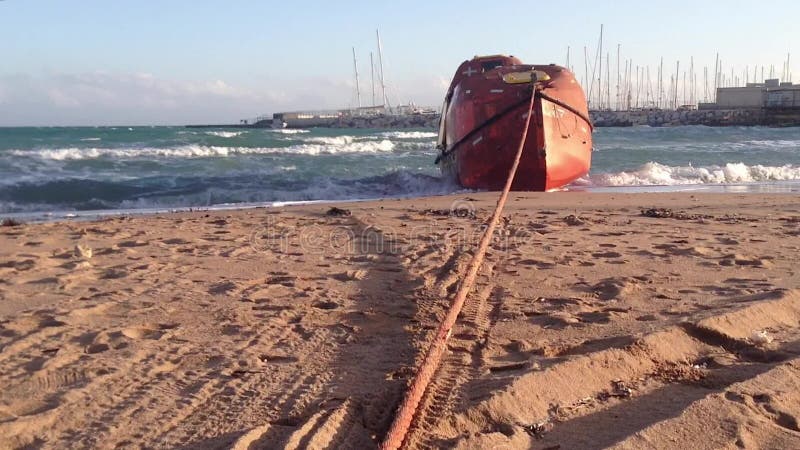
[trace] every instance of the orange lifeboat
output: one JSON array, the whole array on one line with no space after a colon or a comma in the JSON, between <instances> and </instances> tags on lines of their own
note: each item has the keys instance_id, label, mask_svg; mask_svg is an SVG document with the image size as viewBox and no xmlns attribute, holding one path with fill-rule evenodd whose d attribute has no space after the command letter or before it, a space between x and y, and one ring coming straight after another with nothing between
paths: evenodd
<instances>
[{"instance_id":1,"label":"orange lifeboat","mask_svg":"<svg viewBox=\"0 0 800 450\"><path fill-rule=\"evenodd\" d=\"M527 120L531 120L519 167L512 186L512 190L533 191L544 191L562 187L588 173L591 161L592 143L592 126L584 93L571 71L556 65L526 65L513 56L496 55L475 58L460 65L448 89L443 107L437 147L440 151L436 161L445 176L454 177L461 186L476 189L501 190L505 184ZM532 117L528 117L531 95L535 95Z\"/></svg>"}]
</instances>

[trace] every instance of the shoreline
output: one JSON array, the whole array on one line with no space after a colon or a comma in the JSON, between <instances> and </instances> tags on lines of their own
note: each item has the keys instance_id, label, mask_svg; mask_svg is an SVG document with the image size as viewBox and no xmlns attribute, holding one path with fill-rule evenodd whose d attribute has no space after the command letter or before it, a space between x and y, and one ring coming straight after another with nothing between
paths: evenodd
<instances>
[{"instance_id":1,"label":"shoreline","mask_svg":"<svg viewBox=\"0 0 800 450\"><path fill-rule=\"evenodd\" d=\"M127 209L52 211L0 213L0 220L9 219L20 221L24 223L40 223L64 221L89 221L118 217L197 212L230 211L279 208L287 206L297 206L319 204L326 204L376 202L387 200L424 200L429 198L486 193L482 191L471 191L463 189L448 194L410 197L403 196L397 197L358 198L346 199L324 199L225 204L204 206L162 207ZM786 180L779 182L760 182L733 184L647 185L611 186L590 186L574 185L544 194L556 195L570 193L604 194L608 193L627 194L664 194L680 192L719 194L745 194L749 195L770 194L791 194L800 192L800 181Z\"/></svg>"}]
</instances>

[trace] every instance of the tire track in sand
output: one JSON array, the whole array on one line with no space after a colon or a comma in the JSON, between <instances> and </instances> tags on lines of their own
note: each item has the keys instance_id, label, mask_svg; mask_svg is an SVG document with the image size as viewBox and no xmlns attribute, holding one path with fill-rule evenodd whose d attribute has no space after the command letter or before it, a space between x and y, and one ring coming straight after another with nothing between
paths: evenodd
<instances>
[{"instance_id":1,"label":"tire track in sand","mask_svg":"<svg viewBox=\"0 0 800 450\"><path fill-rule=\"evenodd\" d=\"M476 283L477 291L472 293L465 304L456 327L448 343L448 351L433 380L426 391L418 407L416 418L405 440L404 449L437 448L444 444L427 430L436 429L439 424L453 414L464 402L462 388L475 378L479 377L483 361L482 352L496 318L496 310L500 300L495 283L486 281L494 270L494 264L487 261L481 271L482 280ZM459 277L457 272L450 277L455 280Z\"/></svg>"}]
</instances>

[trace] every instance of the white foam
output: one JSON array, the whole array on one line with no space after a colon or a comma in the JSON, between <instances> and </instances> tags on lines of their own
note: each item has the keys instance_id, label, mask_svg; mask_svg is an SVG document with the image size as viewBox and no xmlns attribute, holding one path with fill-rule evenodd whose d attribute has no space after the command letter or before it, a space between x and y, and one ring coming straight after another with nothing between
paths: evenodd
<instances>
[{"instance_id":1,"label":"white foam","mask_svg":"<svg viewBox=\"0 0 800 450\"><path fill-rule=\"evenodd\" d=\"M235 137L243 134L245 132L241 131L237 132L223 131L208 131L204 133L210 135L211 135L219 137L228 138Z\"/></svg>"},{"instance_id":2,"label":"white foam","mask_svg":"<svg viewBox=\"0 0 800 450\"><path fill-rule=\"evenodd\" d=\"M102 139L98 137L92 137L88 138L83 138L79 140L84 142L89 141L99 141Z\"/></svg>"},{"instance_id":3,"label":"white foam","mask_svg":"<svg viewBox=\"0 0 800 450\"><path fill-rule=\"evenodd\" d=\"M384 132L379 134L389 138L404 139L428 139L435 138L439 135L434 132L410 131L393 131L389 132Z\"/></svg>"},{"instance_id":4,"label":"white foam","mask_svg":"<svg viewBox=\"0 0 800 450\"><path fill-rule=\"evenodd\" d=\"M395 148L395 144L387 139L380 141L375 141L349 142L345 144L305 144L288 147L285 149L276 149L285 151L288 153L293 153L310 155L348 153L371 153L390 152Z\"/></svg>"},{"instance_id":5,"label":"white foam","mask_svg":"<svg viewBox=\"0 0 800 450\"><path fill-rule=\"evenodd\" d=\"M243 203L328 201L337 200L352 200L370 198L403 197L447 194L463 190L451 180L433 176L405 171L396 171L383 175L355 180L339 180L323 176L317 178L306 186L287 186L283 188L264 189L258 186L242 187L232 190L221 188L209 188L203 191L183 195L173 196L138 198L134 200L124 200L116 207L124 209L137 209L159 207L203 206L207 207L221 204L220 199L226 204Z\"/></svg>"},{"instance_id":6,"label":"white foam","mask_svg":"<svg viewBox=\"0 0 800 450\"><path fill-rule=\"evenodd\" d=\"M178 147L162 148L72 148L25 150L13 150L9 152L15 156L34 157L41 159L61 161L105 158L118 158L122 159L164 157L173 158L224 157L235 155L258 154L275 154L279 153L313 155L352 153L370 153L389 152L395 148L395 144L388 140L376 141L349 142L339 145L321 143L317 144L302 144L286 147L239 147L186 145Z\"/></svg>"},{"instance_id":7,"label":"white foam","mask_svg":"<svg viewBox=\"0 0 800 450\"><path fill-rule=\"evenodd\" d=\"M331 145L336 145L343 146L349 144L353 142L355 138L353 136L343 135L344 136L326 137L314 137L306 138L305 141L310 142Z\"/></svg>"},{"instance_id":8,"label":"white foam","mask_svg":"<svg viewBox=\"0 0 800 450\"><path fill-rule=\"evenodd\" d=\"M266 131L277 133L286 134L294 134L309 133L309 130L301 129L267 129Z\"/></svg>"},{"instance_id":9,"label":"white foam","mask_svg":"<svg viewBox=\"0 0 800 450\"><path fill-rule=\"evenodd\" d=\"M752 140L739 143L738 142L738 146L746 148L753 147L782 148L787 148L800 149L800 140Z\"/></svg>"},{"instance_id":10,"label":"white foam","mask_svg":"<svg viewBox=\"0 0 800 450\"><path fill-rule=\"evenodd\" d=\"M722 184L800 180L800 167L788 164L781 166L747 165L743 163L728 163L723 166L696 167L690 166L669 166L654 162L650 162L635 170L612 173L600 173L590 175L589 179L580 179L578 184L602 186L629 186L662 185L713 184Z\"/></svg>"}]
</instances>

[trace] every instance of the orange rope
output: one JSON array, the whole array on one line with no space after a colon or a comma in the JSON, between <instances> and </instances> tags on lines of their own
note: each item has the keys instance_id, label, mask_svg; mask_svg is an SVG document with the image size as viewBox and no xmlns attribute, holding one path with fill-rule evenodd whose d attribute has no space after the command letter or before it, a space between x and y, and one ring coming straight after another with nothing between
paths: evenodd
<instances>
[{"instance_id":1,"label":"orange rope","mask_svg":"<svg viewBox=\"0 0 800 450\"><path fill-rule=\"evenodd\" d=\"M537 91L533 84L527 119L516 155L512 165L504 188L492 216L468 267L466 275L445 317L438 328L436 336L410 386L385 439L379 448L383 450L394 450L400 448L409 430L418 406L425 391L439 365L452 329L464 304L466 298L474 283L497 224L500 218L520 162L524 146L526 141Z\"/></svg>"}]
</instances>

